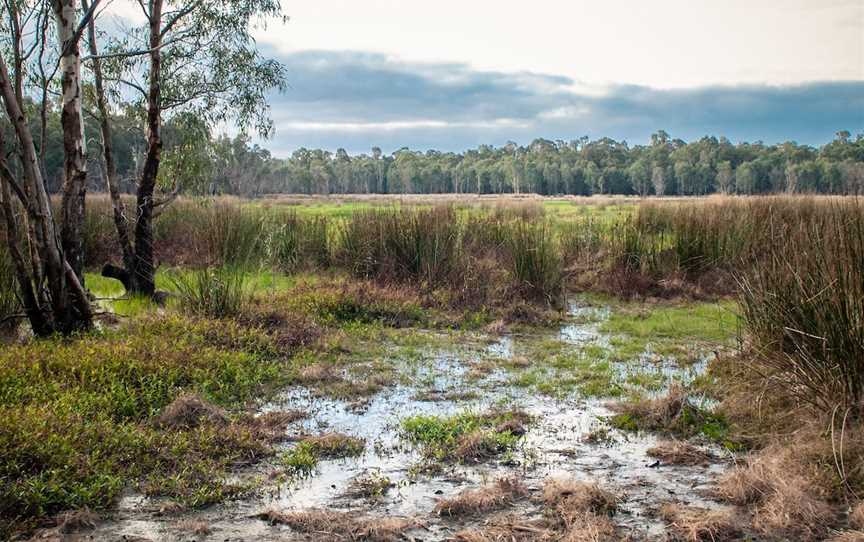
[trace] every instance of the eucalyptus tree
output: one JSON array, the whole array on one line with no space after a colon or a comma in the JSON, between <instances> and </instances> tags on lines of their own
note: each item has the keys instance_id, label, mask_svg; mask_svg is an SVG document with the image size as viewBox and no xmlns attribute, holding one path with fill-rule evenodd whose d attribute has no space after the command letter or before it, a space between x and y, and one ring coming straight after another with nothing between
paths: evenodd
<instances>
[{"instance_id":1,"label":"eucalyptus tree","mask_svg":"<svg viewBox=\"0 0 864 542\"><path fill-rule=\"evenodd\" d=\"M6 157L4 135L0 129L0 197L5 222L6 240L12 258L23 307L36 335L47 335L57 332L66 334L90 327L93 315L89 300L80 279L83 262L81 231L84 215L84 199L86 188L86 152L83 125L79 43L81 35L97 4L81 13L75 0L55 0L51 2L4 0L6 16L1 24L9 45L0 55L0 93L14 139L11 145L19 157L11 166ZM43 165L29 122L24 87L28 69L32 69L34 53L45 91L59 71L65 178L62 202L62 219L58 231L44 178ZM49 16L56 22L57 60L53 68L45 69L43 64ZM7 61L7 53L11 60L11 73ZM24 209L23 216L19 216L18 209ZM44 135L39 143L44 146Z\"/></svg>"},{"instance_id":2,"label":"eucalyptus tree","mask_svg":"<svg viewBox=\"0 0 864 542\"><path fill-rule=\"evenodd\" d=\"M153 238L153 220L158 208L170 201L178 187L171 187L167 196L160 200L156 190L163 148L162 129L164 116L182 112L191 113L210 125L231 123L268 135L272 129L266 97L270 89L284 89L284 68L277 62L263 57L257 49L252 33L274 19L285 20L278 0L147 0L137 0L144 21L119 38L109 39L103 53L97 50L95 30L90 35L90 59L94 64L94 78L101 78L102 94L97 101L105 101L104 83L110 82L136 94L135 104L144 112L146 132L146 149L141 173L137 184L133 240L125 230L128 220L120 198L111 190L115 213L115 223L123 257L123 268L106 264L102 274L121 280L128 291L152 296L155 292L155 268ZM101 75L95 68L97 61L111 59L110 71ZM103 151L111 147L110 133L103 131ZM108 111L102 109L101 116L110 123Z\"/></svg>"}]
</instances>

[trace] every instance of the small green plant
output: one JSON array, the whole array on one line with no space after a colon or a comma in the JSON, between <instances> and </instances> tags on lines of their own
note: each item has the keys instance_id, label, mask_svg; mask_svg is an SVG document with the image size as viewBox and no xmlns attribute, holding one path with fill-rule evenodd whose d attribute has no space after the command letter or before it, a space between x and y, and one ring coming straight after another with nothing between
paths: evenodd
<instances>
[{"instance_id":1,"label":"small green plant","mask_svg":"<svg viewBox=\"0 0 864 542\"><path fill-rule=\"evenodd\" d=\"M528 416L520 411L492 411L482 414L467 412L448 417L417 415L403 419L401 425L403 438L420 446L425 456L434 461L476 462L491 458L513 449L525 431L523 424L529 420Z\"/></svg>"},{"instance_id":2,"label":"small green plant","mask_svg":"<svg viewBox=\"0 0 864 542\"><path fill-rule=\"evenodd\" d=\"M280 457L280 462L286 469L287 474L293 477L308 477L314 470L318 463L318 458L314 450L313 446L306 442L302 442Z\"/></svg>"}]
</instances>

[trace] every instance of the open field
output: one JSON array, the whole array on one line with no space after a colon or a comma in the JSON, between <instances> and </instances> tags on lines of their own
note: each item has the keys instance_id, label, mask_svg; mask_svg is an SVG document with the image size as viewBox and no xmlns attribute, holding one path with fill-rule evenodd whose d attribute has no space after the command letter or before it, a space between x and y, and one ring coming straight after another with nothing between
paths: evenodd
<instances>
[{"instance_id":1,"label":"open field","mask_svg":"<svg viewBox=\"0 0 864 542\"><path fill-rule=\"evenodd\" d=\"M612 541L617 540L857 540L864 536L864 221L864 202L854 198L790 196L684 199L439 196L177 200L156 221L157 287L169 293L165 302L127 296L120 282L99 276L101 265L118 260L108 200L88 200L85 283L100 308L98 328L76 336L35 340L14 316L19 311L0 248L0 311L6 339L0 352L0 530L7 539L308 540Z\"/></svg>"}]
</instances>

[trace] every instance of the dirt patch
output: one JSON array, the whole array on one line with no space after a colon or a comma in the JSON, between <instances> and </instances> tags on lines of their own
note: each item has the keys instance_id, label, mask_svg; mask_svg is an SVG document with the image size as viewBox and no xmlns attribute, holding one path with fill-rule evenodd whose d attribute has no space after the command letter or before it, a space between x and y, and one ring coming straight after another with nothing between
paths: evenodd
<instances>
[{"instance_id":1,"label":"dirt patch","mask_svg":"<svg viewBox=\"0 0 864 542\"><path fill-rule=\"evenodd\" d=\"M693 445L683 441L678 440L661 442L646 451L647 455L655 458L666 464L673 465L702 465L707 464L715 459L713 455Z\"/></svg>"},{"instance_id":2,"label":"dirt patch","mask_svg":"<svg viewBox=\"0 0 864 542\"><path fill-rule=\"evenodd\" d=\"M456 533L455 540L461 542L551 542L559 539L560 534L548 528L544 520L529 520L513 515L493 518L485 521L483 526L476 528L462 530Z\"/></svg>"},{"instance_id":3,"label":"dirt patch","mask_svg":"<svg viewBox=\"0 0 864 542\"><path fill-rule=\"evenodd\" d=\"M295 531L317 541L340 541L394 542L401 539L403 533L420 525L416 520L396 517L384 518L374 518L359 516L353 513L314 509L304 511L286 512L267 511L257 516L271 524L279 524L286 525Z\"/></svg>"},{"instance_id":4,"label":"dirt patch","mask_svg":"<svg viewBox=\"0 0 864 542\"><path fill-rule=\"evenodd\" d=\"M454 516L484 513L510 506L515 501L528 495L528 490L520 480L514 477L499 479L493 484L476 489L463 491L453 498L439 500L435 507L435 513L445 516Z\"/></svg>"},{"instance_id":5,"label":"dirt patch","mask_svg":"<svg viewBox=\"0 0 864 542\"><path fill-rule=\"evenodd\" d=\"M181 395L163 409L162 413L155 419L155 425L161 428L177 430L190 429L198 427L204 423L219 425L227 425L229 420L226 412L222 409L205 401L196 394L187 393Z\"/></svg>"},{"instance_id":6,"label":"dirt patch","mask_svg":"<svg viewBox=\"0 0 864 542\"><path fill-rule=\"evenodd\" d=\"M742 534L740 527L743 521L740 516L731 511L721 510L714 510L671 503L667 503L660 508L659 515L669 526L674 540L679 540L683 542L711 542L734 539Z\"/></svg>"}]
</instances>

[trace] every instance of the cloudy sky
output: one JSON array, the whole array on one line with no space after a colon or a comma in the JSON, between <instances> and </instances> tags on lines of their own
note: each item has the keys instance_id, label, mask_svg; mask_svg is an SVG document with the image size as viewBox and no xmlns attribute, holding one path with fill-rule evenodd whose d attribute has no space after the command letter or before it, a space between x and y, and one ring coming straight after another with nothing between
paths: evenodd
<instances>
[{"instance_id":1,"label":"cloudy sky","mask_svg":"<svg viewBox=\"0 0 864 542\"><path fill-rule=\"evenodd\" d=\"M264 144L280 157L301 146L364 152L376 144L388 153L403 146L460 151L481 144L527 143L535 137L559 139L610 137L643 144L658 128L687 140L707 135L725 135L732 140L795 141L811 144L825 143L840 129L864 132L864 0L532 0L524 3L513 0L282 0L289 22L256 32L261 50L286 64L291 89L271 99L276 135Z\"/></svg>"}]
</instances>

